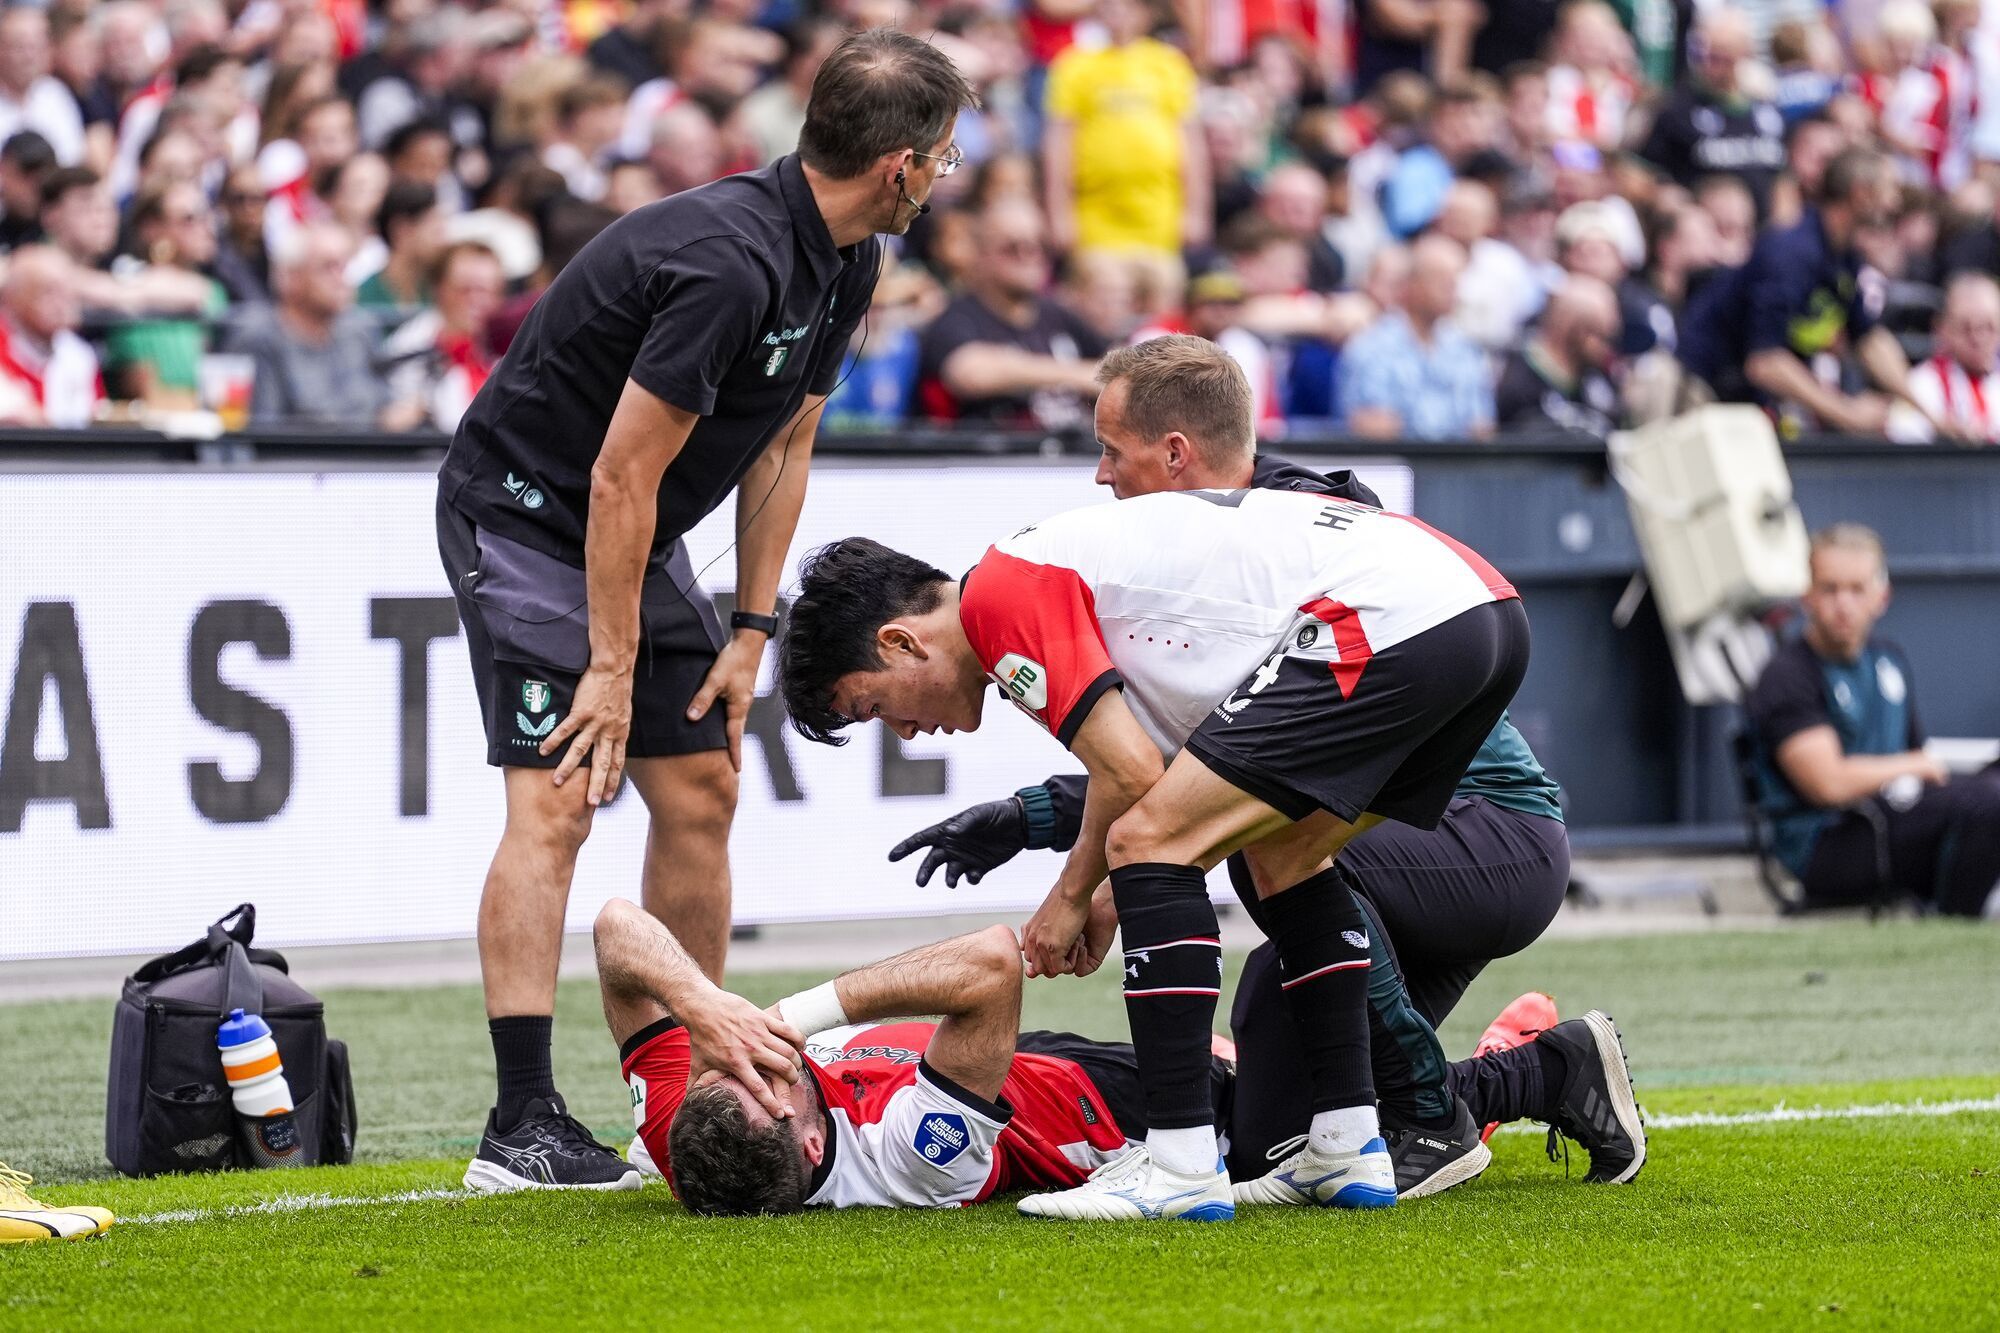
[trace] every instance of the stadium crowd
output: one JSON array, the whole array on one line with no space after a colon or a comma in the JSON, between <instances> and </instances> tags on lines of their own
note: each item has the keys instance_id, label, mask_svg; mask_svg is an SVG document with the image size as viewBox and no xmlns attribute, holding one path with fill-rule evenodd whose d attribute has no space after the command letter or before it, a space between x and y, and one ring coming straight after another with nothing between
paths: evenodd
<instances>
[{"instance_id":1,"label":"stadium crowd","mask_svg":"<svg viewBox=\"0 0 2000 1333\"><path fill-rule=\"evenodd\" d=\"M414 0L54 0L0 11L0 423L69 427L212 405L259 425L450 431L552 275L616 216L792 150L815 69L846 30L887 23L934 35L982 95L958 126L962 163L893 254L832 413L850 428L918 421L1059 430L1086 427L1101 354L1162 330L1219 341L1249 372L1262 431L1444 439L1569 430L1596 436L1713 398L1763 403L1787 430L2000 440L2000 225L2000 19L1973 0L1748 0L1352 0L935 0L500 0L486 5Z\"/></svg>"}]
</instances>

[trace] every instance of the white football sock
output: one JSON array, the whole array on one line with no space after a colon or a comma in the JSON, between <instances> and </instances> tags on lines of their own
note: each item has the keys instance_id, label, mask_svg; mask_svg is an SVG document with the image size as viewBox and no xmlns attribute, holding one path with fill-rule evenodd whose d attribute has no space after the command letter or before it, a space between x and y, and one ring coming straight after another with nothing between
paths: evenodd
<instances>
[{"instance_id":1,"label":"white football sock","mask_svg":"<svg viewBox=\"0 0 2000 1333\"><path fill-rule=\"evenodd\" d=\"M1187 1176L1205 1176L1214 1174L1218 1158L1216 1135L1212 1125L1187 1128L1171 1129L1154 1128L1148 1131L1146 1142L1153 1160L1170 1171Z\"/></svg>"},{"instance_id":2,"label":"white football sock","mask_svg":"<svg viewBox=\"0 0 2000 1333\"><path fill-rule=\"evenodd\" d=\"M1313 1149L1322 1155L1358 1152L1369 1140L1379 1136L1379 1125L1375 1106L1368 1105L1317 1112L1312 1118L1310 1135Z\"/></svg>"}]
</instances>

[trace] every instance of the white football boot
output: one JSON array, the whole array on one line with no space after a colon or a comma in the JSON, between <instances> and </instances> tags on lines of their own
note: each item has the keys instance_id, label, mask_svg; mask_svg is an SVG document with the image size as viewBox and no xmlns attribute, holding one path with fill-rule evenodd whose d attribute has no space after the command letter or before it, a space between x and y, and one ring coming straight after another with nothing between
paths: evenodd
<instances>
[{"instance_id":1,"label":"white football boot","mask_svg":"<svg viewBox=\"0 0 2000 1333\"><path fill-rule=\"evenodd\" d=\"M1155 1163L1144 1144L1137 1144L1095 1171L1084 1184L1065 1191L1027 1196L1017 1203L1023 1215L1068 1220L1140 1221L1145 1220L1225 1221L1235 1217L1228 1178L1219 1160L1215 1171L1186 1177Z\"/></svg>"},{"instance_id":2,"label":"white football boot","mask_svg":"<svg viewBox=\"0 0 2000 1333\"><path fill-rule=\"evenodd\" d=\"M1371 1138L1356 1152L1326 1155L1314 1150L1309 1135L1301 1135L1273 1147L1268 1156L1280 1164L1264 1176L1234 1185L1233 1200L1240 1204L1305 1205L1353 1209L1390 1207L1398 1198L1393 1160L1382 1137Z\"/></svg>"}]
</instances>

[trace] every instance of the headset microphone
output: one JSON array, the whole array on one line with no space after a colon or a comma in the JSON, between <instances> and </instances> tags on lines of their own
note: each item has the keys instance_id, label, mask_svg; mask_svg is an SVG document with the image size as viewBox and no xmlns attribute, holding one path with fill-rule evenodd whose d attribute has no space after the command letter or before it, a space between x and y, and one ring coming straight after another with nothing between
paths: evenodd
<instances>
[{"instance_id":1,"label":"headset microphone","mask_svg":"<svg viewBox=\"0 0 2000 1333\"><path fill-rule=\"evenodd\" d=\"M919 216L927 215L931 210L931 206L926 203L919 203L908 197L904 189L905 173L899 170L896 174L895 178L901 202L914 208Z\"/></svg>"}]
</instances>

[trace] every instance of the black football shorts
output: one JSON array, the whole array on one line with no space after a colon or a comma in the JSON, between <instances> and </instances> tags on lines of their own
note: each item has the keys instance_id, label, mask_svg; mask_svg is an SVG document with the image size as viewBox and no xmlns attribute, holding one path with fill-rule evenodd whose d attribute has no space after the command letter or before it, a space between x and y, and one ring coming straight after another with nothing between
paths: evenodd
<instances>
[{"instance_id":1,"label":"black football shorts","mask_svg":"<svg viewBox=\"0 0 2000 1333\"><path fill-rule=\"evenodd\" d=\"M477 526L441 499L436 514L440 551L465 631L487 736L489 765L555 768L567 745L544 757L539 747L566 713L590 657L585 570ZM642 588L640 645L635 668L632 724L626 751L629 758L660 757L726 748L725 709L715 706L698 722L684 715L725 640L713 604L695 581L684 547L677 542L666 557L649 565Z\"/></svg>"},{"instance_id":2,"label":"black football shorts","mask_svg":"<svg viewBox=\"0 0 2000 1333\"><path fill-rule=\"evenodd\" d=\"M1355 664L1334 657L1326 628L1306 618L1272 657L1209 714L1188 741L1187 748L1224 779L1297 821L1323 808L1352 823L1367 811L1423 829L1435 829L1454 796L1456 786L1521 683L1530 657L1528 618L1518 598L1478 606Z\"/></svg>"}]
</instances>

